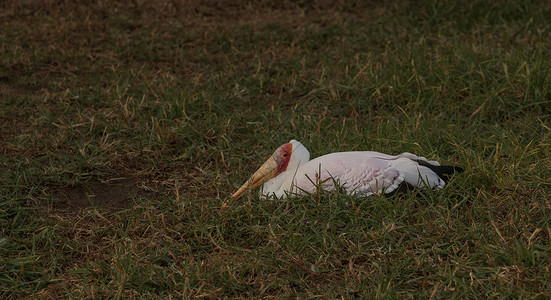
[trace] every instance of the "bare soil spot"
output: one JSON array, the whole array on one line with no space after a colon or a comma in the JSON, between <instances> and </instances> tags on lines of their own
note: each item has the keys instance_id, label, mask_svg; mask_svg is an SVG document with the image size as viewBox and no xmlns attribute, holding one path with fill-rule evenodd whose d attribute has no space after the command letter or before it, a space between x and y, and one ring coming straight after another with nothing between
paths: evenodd
<instances>
[{"instance_id":1,"label":"bare soil spot","mask_svg":"<svg viewBox=\"0 0 551 300\"><path fill-rule=\"evenodd\" d=\"M131 207L133 200L142 197L158 197L159 190L158 185L151 181L143 180L136 177L121 177L104 180L94 180L81 185L65 188L58 188L54 190L54 194L58 200L53 206L54 211L69 212L67 213L77 212L84 208L93 207L111 210L118 210Z\"/></svg>"}]
</instances>

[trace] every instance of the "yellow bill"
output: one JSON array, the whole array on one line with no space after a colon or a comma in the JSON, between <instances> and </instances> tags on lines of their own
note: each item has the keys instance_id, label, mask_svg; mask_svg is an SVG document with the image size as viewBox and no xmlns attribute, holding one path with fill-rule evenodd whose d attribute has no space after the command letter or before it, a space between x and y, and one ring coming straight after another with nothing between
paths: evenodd
<instances>
[{"instance_id":1,"label":"yellow bill","mask_svg":"<svg viewBox=\"0 0 551 300\"><path fill-rule=\"evenodd\" d=\"M271 156L247 181L247 182L240 187L231 197L237 199L241 197L247 190L255 188L269 180L274 177L277 171L278 167L276 160Z\"/></svg>"}]
</instances>

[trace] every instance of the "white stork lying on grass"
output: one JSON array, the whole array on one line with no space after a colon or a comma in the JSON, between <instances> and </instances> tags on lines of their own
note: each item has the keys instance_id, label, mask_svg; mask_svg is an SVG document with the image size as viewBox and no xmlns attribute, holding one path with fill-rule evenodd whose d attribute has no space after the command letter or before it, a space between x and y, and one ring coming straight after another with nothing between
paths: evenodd
<instances>
[{"instance_id":1,"label":"white stork lying on grass","mask_svg":"<svg viewBox=\"0 0 551 300\"><path fill-rule=\"evenodd\" d=\"M274 195L278 198L284 196L290 197L307 193L313 193L318 188L328 191L335 191L335 183L340 184L347 194L361 197L376 194L390 195L411 187L416 187L422 189L440 189L444 187L450 176L455 172L462 172L463 168L455 166L442 166L436 161L431 161L407 152L394 156L372 151L342 152L332 153L310 160L310 153L299 141L292 140L277 149L272 156L268 159L232 197L236 199L242 196L245 191L252 189L262 184L261 196L265 197Z\"/></svg>"}]
</instances>

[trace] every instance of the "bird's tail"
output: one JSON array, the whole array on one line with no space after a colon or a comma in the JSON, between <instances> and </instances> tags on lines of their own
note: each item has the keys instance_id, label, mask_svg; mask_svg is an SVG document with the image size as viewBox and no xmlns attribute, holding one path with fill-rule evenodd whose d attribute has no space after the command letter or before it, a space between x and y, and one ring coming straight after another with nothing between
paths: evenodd
<instances>
[{"instance_id":1,"label":"bird's tail","mask_svg":"<svg viewBox=\"0 0 551 300\"><path fill-rule=\"evenodd\" d=\"M449 180L450 176L454 174L455 173L460 173L464 171L465 170L461 167L457 166L445 165L441 166L433 165L423 160L413 160L416 162L420 165L428 168L438 175L442 180L447 183Z\"/></svg>"}]
</instances>

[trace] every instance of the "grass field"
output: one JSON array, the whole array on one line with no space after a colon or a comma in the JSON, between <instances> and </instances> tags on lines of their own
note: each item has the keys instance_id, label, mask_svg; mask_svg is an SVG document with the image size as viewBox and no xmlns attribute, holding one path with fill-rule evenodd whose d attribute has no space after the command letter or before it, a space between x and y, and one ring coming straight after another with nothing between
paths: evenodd
<instances>
[{"instance_id":1,"label":"grass field","mask_svg":"<svg viewBox=\"0 0 551 300\"><path fill-rule=\"evenodd\" d=\"M0 5L0 298L226 298L493 298L548 298L551 292L551 1L318 1L284 2L263 0L252 3L215 1L67 1L1 1ZM338 193L306 196L292 200L261 200L253 192L221 211L222 204L278 146L294 138L302 142L314 157L337 151L371 150L394 154L406 151L466 168L442 191L385 198L354 199Z\"/></svg>"}]
</instances>

